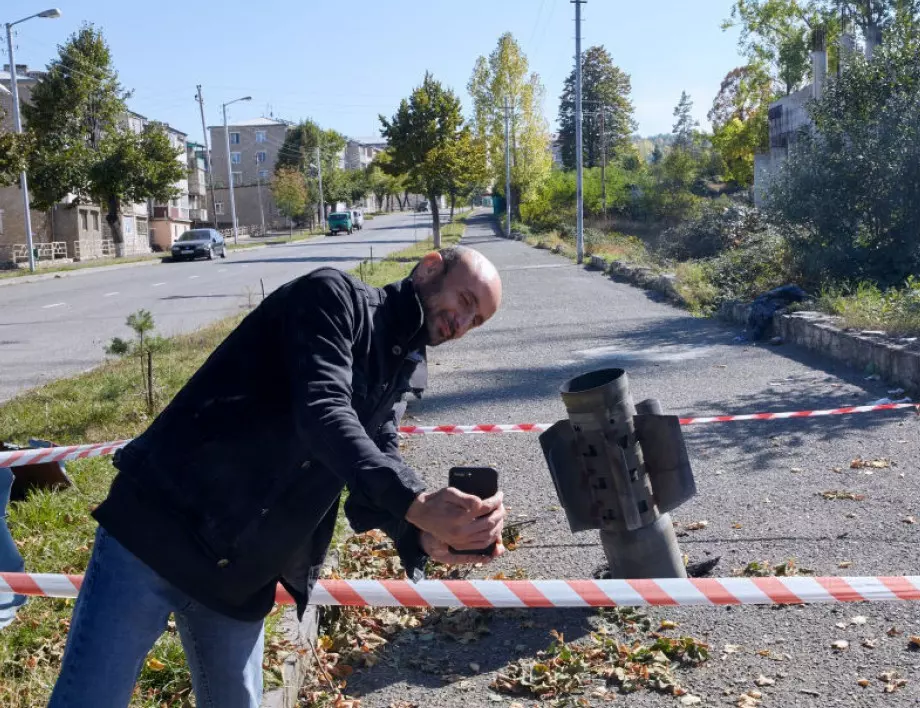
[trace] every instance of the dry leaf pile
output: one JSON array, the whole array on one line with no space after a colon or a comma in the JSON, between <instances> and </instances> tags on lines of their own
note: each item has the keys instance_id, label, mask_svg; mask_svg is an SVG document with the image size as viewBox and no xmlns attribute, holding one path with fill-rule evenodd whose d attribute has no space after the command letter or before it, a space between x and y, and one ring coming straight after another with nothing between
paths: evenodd
<instances>
[{"instance_id":1,"label":"dry leaf pile","mask_svg":"<svg viewBox=\"0 0 920 708\"><path fill-rule=\"evenodd\" d=\"M815 571L808 569L799 567L794 559L790 559L786 561L778 564L772 564L769 560L759 561L754 561L741 568L732 569L732 575L738 577L769 577L773 576L784 577L803 575L813 575Z\"/></svg>"},{"instance_id":2,"label":"dry leaf pile","mask_svg":"<svg viewBox=\"0 0 920 708\"><path fill-rule=\"evenodd\" d=\"M600 613L606 623L584 643L566 643L562 635L554 630L552 634L554 640L547 650L539 653L535 659L522 659L514 662L498 673L490 687L501 693L523 696L562 703L591 689L602 692L613 686L625 693L647 689L674 696L689 695L680 685L674 673L678 667L700 665L709 658L709 646L691 637L672 638L651 630L652 622L645 614L629 608L616 608ZM666 621L660 624L658 630L676 628L675 623Z\"/></svg>"}]
</instances>

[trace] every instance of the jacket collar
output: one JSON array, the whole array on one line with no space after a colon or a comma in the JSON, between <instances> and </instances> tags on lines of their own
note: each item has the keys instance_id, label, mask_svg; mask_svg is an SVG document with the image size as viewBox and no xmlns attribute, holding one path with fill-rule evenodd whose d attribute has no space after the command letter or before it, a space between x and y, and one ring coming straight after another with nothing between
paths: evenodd
<instances>
[{"instance_id":1,"label":"jacket collar","mask_svg":"<svg viewBox=\"0 0 920 708\"><path fill-rule=\"evenodd\" d=\"M424 310L416 289L410 278L382 287L382 298L383 308L388 327L398 341L410 351L426 345L427 333L424 320Z\"/></svg>"}]
</instances>

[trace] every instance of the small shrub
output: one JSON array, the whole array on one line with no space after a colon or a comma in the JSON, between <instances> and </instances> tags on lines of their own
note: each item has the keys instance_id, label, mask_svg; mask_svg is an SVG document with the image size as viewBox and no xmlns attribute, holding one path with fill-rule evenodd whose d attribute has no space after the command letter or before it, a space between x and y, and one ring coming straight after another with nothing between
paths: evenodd
<instances>
[{"instance_id":1,"label":"small shrub","mask_svg":"<svg viewBox=\"0 0 920 708\"><path fill-rule=\"evenodd\" d=\"M738 248L750 241L772 232L772 228L766 221L758 210L726 198L721 198L706 203L697 216L665 231L662 235L661 253L664 257L680 261L694 259L715 257L725 251Z\"/></svg>"},{"instance_id":2,"label":"small shrub","mask_svg":"<svg viewBox=\"0 0 920 708\"><path fill-rule=\"evenodd\" d=\"M819 310L842 317L846 326L855 329L881 330L893 335L911 336L920 334L920 279L910 276L902 288L894 288L883 290L871 283L861 283L853 289L834 287L828 288L823 291L817 303Z\"/></svg>"},{"instance_id":3,"label":"small shrub","mask_svg":"<svg viewBox=\"0 0 920 708\"><path fill-rule=\"evenodd\" d=\"M712 282L711 266L705 262L695 261L689 261L678 265L676 272L677 279L676 287L687 306L694 314L705 315L711 314L721 299L719 290Z\"/></svg>"}]
</instances>

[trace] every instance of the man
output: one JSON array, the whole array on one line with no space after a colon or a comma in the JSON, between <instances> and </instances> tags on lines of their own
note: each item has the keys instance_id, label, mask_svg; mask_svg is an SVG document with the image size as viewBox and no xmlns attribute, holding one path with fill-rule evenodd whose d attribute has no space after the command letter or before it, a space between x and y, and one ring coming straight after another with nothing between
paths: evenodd
<instances>
[{"instance_id":1,"label":"man","mask_svg":"<svg viewBox=\"0 0 920 708\"><path fill-rule=\"evenodd\" d=\"M346 514L356 531L382 527L393 539L409 577L419 579L428 557L445 563L478 562L489 559L449 553L448 548L477 549L500 541L504 512L501 494L485 501L449 488L430 493L398 454L397 426L405 406L402 396L425 388L425 348L456 339L488 320L501 304L501 281L495 268L479 253L459 246L426 255L407 279L378 290L336 270L322 269L292 281L273 293L231 333L147 430L114 458L118 472L107 499L93 513L101 526L73 617L62 667L50 704L53 708L126 707L145 656L173 613L190 665L198 707L255 708L260 704L263 618L271 610L278 580L293 595L302 616L332 536L341 492L347 486Z\"/></svg>"}]
</instances>

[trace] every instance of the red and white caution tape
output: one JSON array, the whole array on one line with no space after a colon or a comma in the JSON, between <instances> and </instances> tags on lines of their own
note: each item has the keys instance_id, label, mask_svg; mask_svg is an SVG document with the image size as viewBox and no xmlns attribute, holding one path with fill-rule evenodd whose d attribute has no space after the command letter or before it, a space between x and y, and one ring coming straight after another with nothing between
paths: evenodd
<instances>
[{"instance_id":1,"label":"red and white caution tape","mask_svg":"<svg viewBox=\"0 0 920 708\"><path fill-rule=\"evenodd\" d=\"M94 444L47 448L33 448L0 453L0 467L13 467L44 462L63 462L112 454L130 442L130 440ZM745 414L724 416L680 418L680 424L686 426L703 424L748 421L762 421L817 417L839 416L863 413L909 409L920 410L917 403L889 403L872 405L847 407L823 410ZM431 426L401 426L399 432L409 436L428 435L467 435L545 432L553 423L521 423L510 424L445 425Z\"/></svg>"},{"instance_id":2,"label":"red and white caution tape","mask_svg":"<svg viewBox=\"0 0 920 708\"><path fill-rule=\"evenodd\" d=\"M620 580L430 580L414 583L403 580L319 580L312 594L310 604L368 607L419 607L540 608L630 606L704 606L809 604L853 602L892 602L920 600L920 576L894 577L788 577ZM76 597L82 580L81 576L44 574L0 573L0 592L53 597ZM279 603L292 604L292 597L279 584L276 599Z\"/></svg>"},{"instance_id":3,"label":"red and white caution tape","mask_svg":"<svg viewBox=\"0 0 920 708\"><path fill-rule=\"evenodd\" d=\"M55 462L62 462L109 455L128 444L129 440L70 446L42 448L30 448L12 451L0 452L0 467L13 467L33 464Z\"/></svg>"}]
</instances>

